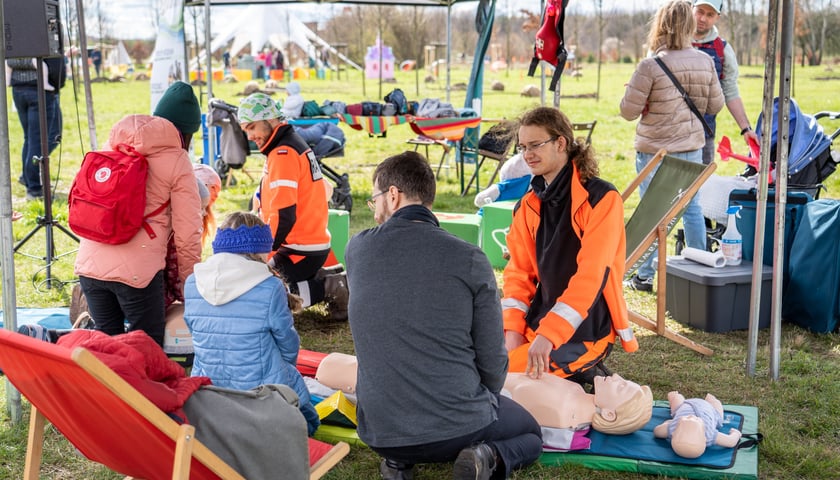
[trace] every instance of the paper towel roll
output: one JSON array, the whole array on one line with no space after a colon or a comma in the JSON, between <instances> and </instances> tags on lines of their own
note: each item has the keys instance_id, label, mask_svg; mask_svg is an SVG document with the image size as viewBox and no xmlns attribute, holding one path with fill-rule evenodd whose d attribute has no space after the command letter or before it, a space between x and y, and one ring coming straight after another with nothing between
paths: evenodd
<instances>
[{"instance_id":1,"label":"paper towel roll","mask_svg":"<svg viewBox=\"0 0 840 480\"><path fill-rule=\"evenodd\" d=\"M716 252L709 252L707 251L689 247L685 247L682 251L682 256L685 258L710 267L719 268L723 267L727 264L725 258L720 250Z\"/></svg>"}]
</instances>

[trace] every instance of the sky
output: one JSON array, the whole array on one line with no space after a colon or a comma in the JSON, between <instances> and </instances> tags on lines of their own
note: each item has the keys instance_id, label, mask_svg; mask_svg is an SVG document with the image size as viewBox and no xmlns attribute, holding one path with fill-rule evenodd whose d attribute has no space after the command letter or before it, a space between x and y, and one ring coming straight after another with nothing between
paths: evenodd
<instances>
[{"instance_id":1,"label":"sky","mask_svg":"<svg viewBox=\"0 0 840 480\"><path fill-rule=\"evenodd\" d=\"M111 19L110 32L118 38L127 39L143 38L150 39L155 37L156 33L153 28L151 0L125 0L123 1L100 1L101 8L106 12L107 18ZM324 8L333 9L337 13L348 4L326 5L311 4L278 4L277 8L288 9L304 22L316 21L324 18ZM666 0L603 0L603 8L608 11L617 8L629 9L654 7ZM522 7L537 12L540 7L540 0L497 0L497 13L507 13L512 10L514 14ZM226 13L221 16L212 12L236 12L246 6L211 7L211 17L214 25L211 33L221 29L215 25L225 18L232 18ZM185 10L185 19L188 39L193 37L193 14L203 15L203 7L190 7ZM596 0L570 0L569 10L574 11L589 11L595 8ZM457 2L453 7L453 12L475 10L476 2ZM89 13L86 17L86 27L89 35L96 35L96 30ZM328 11L326 16L331 16Z\"/></svg>"}]
</instances>

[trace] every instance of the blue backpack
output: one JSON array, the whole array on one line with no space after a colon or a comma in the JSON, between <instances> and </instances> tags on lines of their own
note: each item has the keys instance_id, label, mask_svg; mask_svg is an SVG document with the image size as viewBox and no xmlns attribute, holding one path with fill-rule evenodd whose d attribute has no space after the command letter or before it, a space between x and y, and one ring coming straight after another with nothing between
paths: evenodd
<instances>
[{"instance_id":1,"label":"blue backpack","mask_svg":"<svg viewBox=\"0 0 840 480\"><path fill-rule=\"evenodd\" d=\"M406 97L404 93L400 88L396 88L384 97L384 101L394 105L396 111L395 115L404 115L409 113L408 102Z\"/></svg>"}]
</instances>

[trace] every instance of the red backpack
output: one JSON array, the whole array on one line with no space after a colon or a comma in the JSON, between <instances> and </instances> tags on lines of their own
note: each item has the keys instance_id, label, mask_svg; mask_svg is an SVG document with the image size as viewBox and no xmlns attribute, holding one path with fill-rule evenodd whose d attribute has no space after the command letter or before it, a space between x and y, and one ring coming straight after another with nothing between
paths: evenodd
<instances>
[{"instance_id":1,"label":"red backpack","mask_svg":"<svg viewBox=\"0 0 840 480\"><path fill-rule=\"evenodd\" d=\"M146 183L148 168L148 163L146 158L129 145L121 144L116 146L115 151L91 151L86 154L79 171L76 175L68 195L69 217L69 225L73 232L84 238L105 244L122 244L134 237L141 228L145 229L150 238L155 238L157 234L145 220L164 211L169 204L168 200L154 211L144 216L146 205Z\"/></svg>"},{"instance_id":2,"label":"red backpack","mask_svg":"<svg viewBox=\"0 0 840 480\"><path fill-rule=\"evenodd\" d=\"M565 9L569 0L548 0L543 17L542 24L536 35L534 54L527 75L533 77L540 60L544 61L556 67L550 83L549 90L554 91L565 66L567 58L567 52L565 48L563 27L565 19Z\"/></svg>"}]
</instances>

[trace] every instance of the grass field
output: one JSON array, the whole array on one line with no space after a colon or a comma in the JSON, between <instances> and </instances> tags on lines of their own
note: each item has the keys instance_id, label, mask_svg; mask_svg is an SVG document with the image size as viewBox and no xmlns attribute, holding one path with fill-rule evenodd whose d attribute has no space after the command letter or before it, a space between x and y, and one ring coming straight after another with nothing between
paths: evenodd
<instances>
[{"instance_id":1,"label":"grass field","mask_svg":"<svg viewBox=\"0 0 840 480\"><path fill-rule=\"evenodd\" d=\"M759 478L837 478L840 467L840 335L816 335L785 323L782 330L781 379L774 382L768 378L769 331L760 331L757 376L745 376L747 331L713 334L691 329L669 320L669 326L716 351L713 357L703 357L639 328L641 350L631 355L616 350L607 364L625 377L652 387L655 399L664 399L668 391L678 389L687 396L702 396L711 391L725 403L754 405L759 408L760 430L766 438L759 451ZM599 100L591 98L597 89L596 66L585 64L582 78L562 78L560 107L575 122L598 120L592 140L600 160L601 176L623 189L635 176L633 140L635 124L618 116L618 105L634 66L625 64L603 65ZM51 267L51 289L45 284L45 229L40 229L15 255L16 294L18 306L41 307L68 305L73 280L74 242L54 228L56 262ZM354 201L350 234L373 225L372 216L363 202L371 192L370 174L379 161L408 147L404 142L415 136L406 125L391 127L386 138L373 138L342 125L348 139L344 158L328 158L325 163L350 176ZM89 147L84 91L69 84L61 93L65 124L62 146L52 154L50 169L55 190L54 218L66 226L66 194L83 154ZM424 84L422 71L418 90L413 73L398 72L397 83L385 83L379 93L378 81L367 79L363 88L359 74L337 80L301 80L304 97L315 100L338 100L348 103L379 99L396 86L404 90L409 99L446 98L443 78ZM149 112L148 82L94 83L92 85L97 136L100 146L106 140L110 125L126 114ZM523 65L509 72L486 72L483 116L487 119L514 118L540 101L518 95L526 84L539 84L539 80L525 77ZM121 478L79 457L58 432L50 431L42 479ZM822 110L839 111L838 80L816 80L830 75L821 66L794 71L795 97L804 113L815 113ZM354 352L347 325L328 325L323 310L316 306L297 318L303 349ZM0 431L0 478L21 478L27 422L13 426L5 416ZM518 479L581 478L608 479L648 479L640 474L590 471L582 468L533 466L514 475ZM378 457L365 448L353 448L350 456L328 475L332 479L366 479L378 477ZM458 181L453 171L438 183L437 211L473 212L472 195L460 198ZM215 208L218 219L232 211L245 209L256 185L239 172L237 185L223 191ZM761 109L763 66L743 68L739 85L752 123ZM36 217L44 212L42 204L23 202L24 188L12 181L13 207L26 215L13 226L16 241L37 227ZM12 180L19 176L21 135L16 113L9 111ZM455 107L463 106L464 92L457 84L467 82L468 66L453 67L451 101ZM625 296L633 309L652 315L655 297L628 291ZM244 84L214 84L214 96L236 104ZM449 477L448 466L422 466L417 472L418 480ZM739 129L726 111L719 116L718 133L737 139ZM840 198L840 174L829 180L824 197ZM719 164L719 175L735 175L743 166L732 162ZM262 158L250 156L245 167L256 170L262 167ZM503 92L489 90L489 84L497 79L506 85ZM746 147L738 140L732 142L736 150L744 154ZM825 122L828 131L840 128L840 122ZM628 216L638 200L632 199L626 206ZM201 138L196 136L195 147L200 157Z\"/></svg>"}]
</instances>

